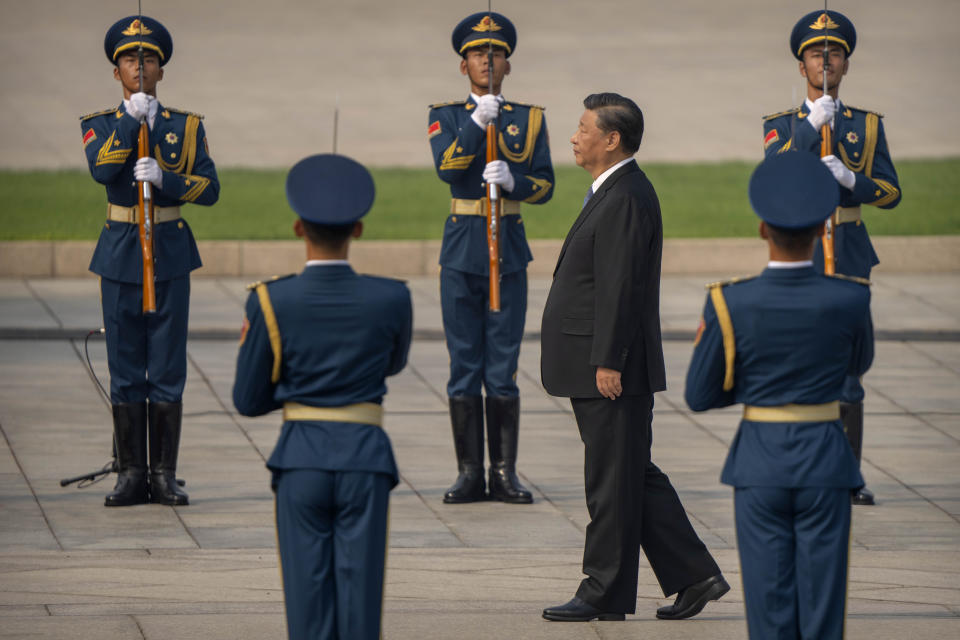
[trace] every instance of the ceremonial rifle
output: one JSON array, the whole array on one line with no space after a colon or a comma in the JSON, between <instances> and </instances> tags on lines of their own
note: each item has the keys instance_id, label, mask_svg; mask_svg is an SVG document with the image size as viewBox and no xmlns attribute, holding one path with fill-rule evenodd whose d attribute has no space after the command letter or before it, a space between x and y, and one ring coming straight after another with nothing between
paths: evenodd
<instances>
[{"instance_id":1,"label":"ceremonial rifle","mask_svg":"<svg viewBox=\"0 0 960 640\"><path fill-rule=\"evenodd\" d=\"M489 309L493 312L500 312L500 245L499 241L501 210L499 186L489 182L486 186L486 221L489 264ZM492 0L488 0L488 53L487 57L488 65L488 78L489 94L494 96L494 56L492 42ZM497 120L495 119L486 126L486 163L497 160Z\"/></svg>"},{"instance_id":2,"label":"ceremonial rifle","mask_svg":"<svg viewBox=\"0 0 960 640\"><path fill-rule=\"evenodd\" d=\"M138 181L138 218L139 236L142 258L142 313L151 314L156 312L156 299L153 242L154 220L154 208L151 182ZM147 115L141 117L138 140L138 159L150 157L149 142L149 129L147 121ZM140 39L138 43L138 63L139 91L143 92L143 75L144 57L142 43L143 28L141 6L138 0L138 24Z\"/></svg>"},{"instance_id":3,"label":"ceremonial rifle","mask_svg":"<svg viewBox=\"0 0 960 640\"><path fill-rule=\"evenodd\" d=\"M826 220L821 241L824 259L824 274L835 274L835 239L834 234L835 230L833 224L834 216L832 212L830 217ZM828 30L829 18L827 11L827 0L824 1L824 44L822 65L823 81L823 96L828 95L827 73L829 66ZM829 121L821 127L821 143L820 156L824 157L832 154L832 130Z\"/></svg>"}]
</instances>

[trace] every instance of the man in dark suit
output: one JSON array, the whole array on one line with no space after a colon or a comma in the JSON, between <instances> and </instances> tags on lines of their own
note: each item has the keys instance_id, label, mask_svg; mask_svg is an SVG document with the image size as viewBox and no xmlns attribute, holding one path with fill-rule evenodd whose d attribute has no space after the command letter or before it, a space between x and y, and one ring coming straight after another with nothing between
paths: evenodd
<instances>
[{"instance_id":1,"label":"man in dark suit","mask_svg":"<svg viewBox=\"0 0 960 640\"><path fill-rule=\"evenodd\" d=\"M556 621L623 620L626 613L635 613L640 547L644 551L665 595L678 594L675 604L659 608L657 618L676 619L693 616L730 589L717 565L693 529L667 476L650 460L653 393L666 388L659 318L659 283L662 243L661 212L654 188L633 159L643 134L643 114L632 100L613 93L592 94L584 100L585 111L571 140L576 163L590 173L594 180L582 210L563 243L543 316L541 370L543 384L550 395L569 397L585 447L585 489L590 522L587 528L583 562L584 580L570 602L543 610L543 618Z\"/></svg>"}]
</instances>

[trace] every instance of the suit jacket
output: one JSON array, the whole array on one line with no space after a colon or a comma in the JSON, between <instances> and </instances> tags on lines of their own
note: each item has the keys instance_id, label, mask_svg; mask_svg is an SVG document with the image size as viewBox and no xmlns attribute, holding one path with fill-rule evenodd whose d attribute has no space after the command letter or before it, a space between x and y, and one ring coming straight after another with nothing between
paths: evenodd
<instances>
[{"instance_id":1,"label":"suit jacket","mask_svg":"<svg viewBox=\"0 0 960 640\"><path fill-rule=\"evenodd\" d=\"M596 387L595 369L600 366L620 371L624 395L639 395L666 389L659 314L659 287L662 247L662 224L659 203L653 186L633 160L609 176L585 206L564 241L544 311L541 332L541 377L547 392L554 396L585 398L601 397Z\"/></svg>"}]
</instances>

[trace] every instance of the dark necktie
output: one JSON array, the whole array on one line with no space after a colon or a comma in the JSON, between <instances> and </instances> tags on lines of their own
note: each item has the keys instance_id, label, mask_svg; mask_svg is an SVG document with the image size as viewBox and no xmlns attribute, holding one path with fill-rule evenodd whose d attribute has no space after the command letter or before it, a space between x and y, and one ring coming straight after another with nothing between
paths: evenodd
<instances>
[{"instance_id":1,"label":"dark necktie","mask_svg":"<svg viewBox=\"0 0 960 640\"><path fill-rule=\"evenodd\" d=\"M591 186L585 196L583 202L582 208L585 207L594 194L594 192L591 184Z\"/></svg>"}]
</instances>

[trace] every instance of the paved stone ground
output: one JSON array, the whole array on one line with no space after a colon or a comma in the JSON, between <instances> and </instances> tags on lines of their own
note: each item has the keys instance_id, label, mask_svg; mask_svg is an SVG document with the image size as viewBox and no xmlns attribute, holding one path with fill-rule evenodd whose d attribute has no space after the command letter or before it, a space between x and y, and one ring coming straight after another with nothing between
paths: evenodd
<instances>
[{"instance_id":1,"label":"paved stone ground","mask_svg":"<svg viewBox=\"0 0 960 640\"><path fill-rule=\"evenodd\" d=\"M85 372L82 339L10 339L27 328L46 328L49 334L74 335L100 325L95 279L0 280L0 537L0 638L232 639L284 637L283 609L273 530L273 502L264 465L278 433L279 415L247 420L234 414L230 398L235 356L234 339L191 339L180 475L187 480L192 504L182 509L152 505L107 510L101 504L113 478L88 489L60 488L58 479L98 468L110 457L110 412ZM386 640L422 638L737 639L746 638L730 489L718 483L719 471L737 423L737 409L692 415L682 402L683 377L692 347L688 339L665 342L669 389L656 397L654 459L670 474L696 527L734 587L730 594L690 622L656 622L652 613L665 601L645 560L640 567L638 613L623 623L548 623L539 618L542 607L567 600L578 584L586 515L582 482L582 449L568 403L546 396L539 383L539 345L535 339L524 342L519 377L523 401L520 472L536 496L532 507L499 504L443 505L440 498L456 473L443 392L448 362L443 342L432 338L440 325L436 280L413 279L417 335L407 369L389 382L387 424L403 479L392 495L384 632ZM960 637L960 274L912 276L890 274L878 277L874 290L874 323L892 339L878 342L876 363L864 380L868 391L864 473L880 504L854 510L847 635L851 639ZM240 280L195 278L191 325L196 337L238 332L244 291ZM663 319L666 332L682 337L696 326L706 278L676 277L663 282ZM532 280L528 330L537 331L548 280ZM95 338L89 345L94 368L105 384L107 376L103 341Z\"/></svg>"},{"instance_id":2,"label":"paved stone ground","mask_svg":"<svg viewBox=\"0 0 960 640\"><path fill-rule=\"evenodd\" d=\"M466 98L467 86L450 45L450 30L465 15L486 9L485 1L275 0L267 4L251 0L143 0L143 12L161 20L172 32L176 49L158 91L163 103L203 113L213 155L219 166L288 167L307 154L331 150L334 109L339 95L339 150L369 165L431 165L426 135L427 104ZM546 106L555 163L573 163L567 142L582 112L581 100L590 92L611 90L633 97L645 111L647 126L640 161L759 160L761 152L761 115L798 105L806 93L787 43L794 21L823 3L788 0L675 0L651 3L622 0L527 0L492 4L515 22L520 36L504 92L510 98ZM3 1L0 5L0 141L0 167L5 169L83 167L79 115L118 105L122 95L102 50L103 33L115 20L136 12L136 2L77 2L73 0ZM846 0L835 5L855 22L859 38L840 96L850 104L882 111L893 158L960 156L960 130L950 125L960 99L956 70L960 60L960 4L954 0Z\"/></svg>"}]
</instances>

